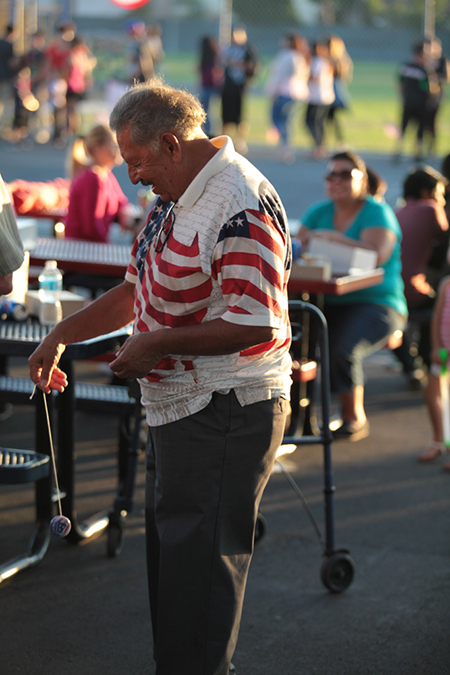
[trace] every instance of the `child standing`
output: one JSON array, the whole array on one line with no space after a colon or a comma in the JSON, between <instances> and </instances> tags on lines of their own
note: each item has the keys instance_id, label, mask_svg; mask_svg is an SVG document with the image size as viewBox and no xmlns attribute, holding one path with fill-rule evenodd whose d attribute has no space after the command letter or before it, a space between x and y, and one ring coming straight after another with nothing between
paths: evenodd
<instances>
[{"instance_id":1,"label":"child standing","mask_svg":"<svg viewBox=\"0 0 450 675\"><path fill-rule=\"evenodd\" d=\"M427 406L433 433L433 439L428 445L426 449L419 457L419 461L424 462L433 461L450 450L444 445L440 380L440 374L442 363L440 351L443 347L450 355L450 276L446 276L441 282L438 289L438 294L434 309L431 327L431 367L429 371L428 383L423 393ZM444 470L450 471L450 461L443 465Z\"/></svg>"}]
</instances>

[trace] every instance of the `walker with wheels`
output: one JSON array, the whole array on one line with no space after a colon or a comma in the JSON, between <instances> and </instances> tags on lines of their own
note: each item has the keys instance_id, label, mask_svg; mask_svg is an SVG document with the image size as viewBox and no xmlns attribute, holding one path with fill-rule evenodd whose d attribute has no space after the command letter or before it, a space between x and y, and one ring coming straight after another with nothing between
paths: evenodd
<instances>
[{"instance_id":1,"label":"walker with wheels","mask_svg":"<svg viewBox=\"0 0 450 675\"><path fill-rule=\"evenodd\" d=\"M325 538L323 538L318 525L299 487L285 467L276 459L277 464L301 501L310 519L323 550L323 559L320 574L323 585L333 593L341 593L350 586L354 578L355 566L348 550L336 548L334 525L334 496L335 488L333 484L331 449L333 438L329 427L330 415L329 361L328 350L328 331L324 315L315 305L299 300L293 300L288 302L293 334L293 355L294 363L291 393L292 414L290 424L277 455L279 457L304 445L323 445L324 461ZM132 402L126 416L122 421L119 448L119 488L114 504L109 513L107 555L113 557L119 554L122 546L126 515L133 510L133 497L138 458L140 453L140 430L143 417L137 382L133 381L130 393ZM301 418L301 388L306 385L310 391L318 372L320 371L320 391L321 427L314 425L314 433L302 434L304 428L311 430L311 420L305 425ZM305 358L305 340L300 340L304 331L304 314L314 321L317 349L317 361ZM264 515L258 514L255 531L255 543L262 539L268 529ZM296 347L302 343L302 353Z\"/></svg>"},{"instance_id":2,"label":"walker with wheels","mask_svg":"<svg viewBox=\"0 0 450 675\"><path fill-rule=\"evenodd\" d=\"M276 464L291 485L304 507L323 550L322 554L323 558L320 574L322 582L327 589L334 593L341 593L351 585L355 571L355 564L347 549L336 549L334 522L334 496L335 488L333 484L331 447L333 438L329 425L330 419L330 396L329 373L328 336L327 324L323 314L315 305L299 300L290 300L289 311L293 333L293 369L291 395L292 418L282 444L277 454ZM278 458L293 451L301 445L323 445L324 467L325 538L323 538L319 527L297 483ZM315 433L302 434L301 413L301 388L308 386L309 392L320 369L320 391L321 425L315 428ZM303 356L309 351L303 341L301 352L295 346L300 343L303 331L305 312L313 320L317 345L316 351L318 363ZM255 542L260 541L266 532L267 524L263 516L258 514L255 536ZM308 429L312 428L308 419Z\"/></svg>"}]
</instances>

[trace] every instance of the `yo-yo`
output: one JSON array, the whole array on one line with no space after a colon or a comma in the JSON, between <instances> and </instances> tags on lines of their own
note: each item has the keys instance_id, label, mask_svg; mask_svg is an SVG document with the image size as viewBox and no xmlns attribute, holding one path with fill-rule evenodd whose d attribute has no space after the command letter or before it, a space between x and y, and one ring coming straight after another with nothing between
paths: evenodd
<instances>
[{"instance_id":1,"label":"yo-yo","mask_svg":"<svg viewBox=\"0 0 450 675\"><path fill-rule=\"evenodd\" d=\"M69 533L71 529L71 521L66 517L62 515L58 515L53 518L50 523L51 530L53 534L59 537L66 537Z\"/></svg>"}]
</instances>

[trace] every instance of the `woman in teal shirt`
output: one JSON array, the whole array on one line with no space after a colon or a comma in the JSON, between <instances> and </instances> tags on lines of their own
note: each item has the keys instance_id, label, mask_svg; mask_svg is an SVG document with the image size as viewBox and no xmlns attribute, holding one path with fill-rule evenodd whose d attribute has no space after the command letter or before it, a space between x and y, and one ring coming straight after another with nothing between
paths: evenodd
<instances>
[{"instance_id":1,"label":"woman in teal shirt","mask_svg":"<svg viewBox=\"0 0 450 675\"><path fill-rule=\"evenodd\" d=\"M364 408L364 380L362 360L383 346L395 331L405 329L407 311L401 275L400 247L401 231L396 217L390 206L375 200L367 192L367 172L363 159L349 152L335 154L331 159L325 177L329 199L311 206L301 218L301 226L298 236L305 247L314 236L344 244L376 251L378 255L378 266L384 268L384 281L376 286L341 296L325 296L324 312L327 319L329 334L331 389L339 395L342 411L342 425L334 432L335 436L358 440L369 435L369 427Z\"/></svg>"}]
</instances>

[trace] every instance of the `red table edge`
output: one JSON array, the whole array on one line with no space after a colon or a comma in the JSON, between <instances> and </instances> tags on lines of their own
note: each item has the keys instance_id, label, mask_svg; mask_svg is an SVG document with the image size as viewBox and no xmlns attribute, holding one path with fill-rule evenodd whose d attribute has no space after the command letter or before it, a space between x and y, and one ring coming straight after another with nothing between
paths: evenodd
<instances>
[{"instance_id":1,"label":"red table edge","mask_svg":"<svg viewBox=\"0 0 450 675\"><path fill-rule=\"evenodd\" d=\"M57 260L59 269L65 272L73 272L98 275L102 276L121 277L125 276L127 266L103 263L95 263L89 262L85 263L78 261L73 261ZM30 257L30 265L43 267L45 261L44 258L39 258L33 257L31 252Z\"/></svg>"},{"instance_id":2,"label":"red table edge","mask_svg":"<svg viewBox=\"0 0 450 675\"><path fill-rule=\"evenodd\" d=\"M288 291L292 293L327 294L342 295L369 287L375 286L382 282L384 277L384 271L381 267L359 274L334 277L327 281L303 278L290 278L288 282Z\"/></svg>"}]
</instances>

